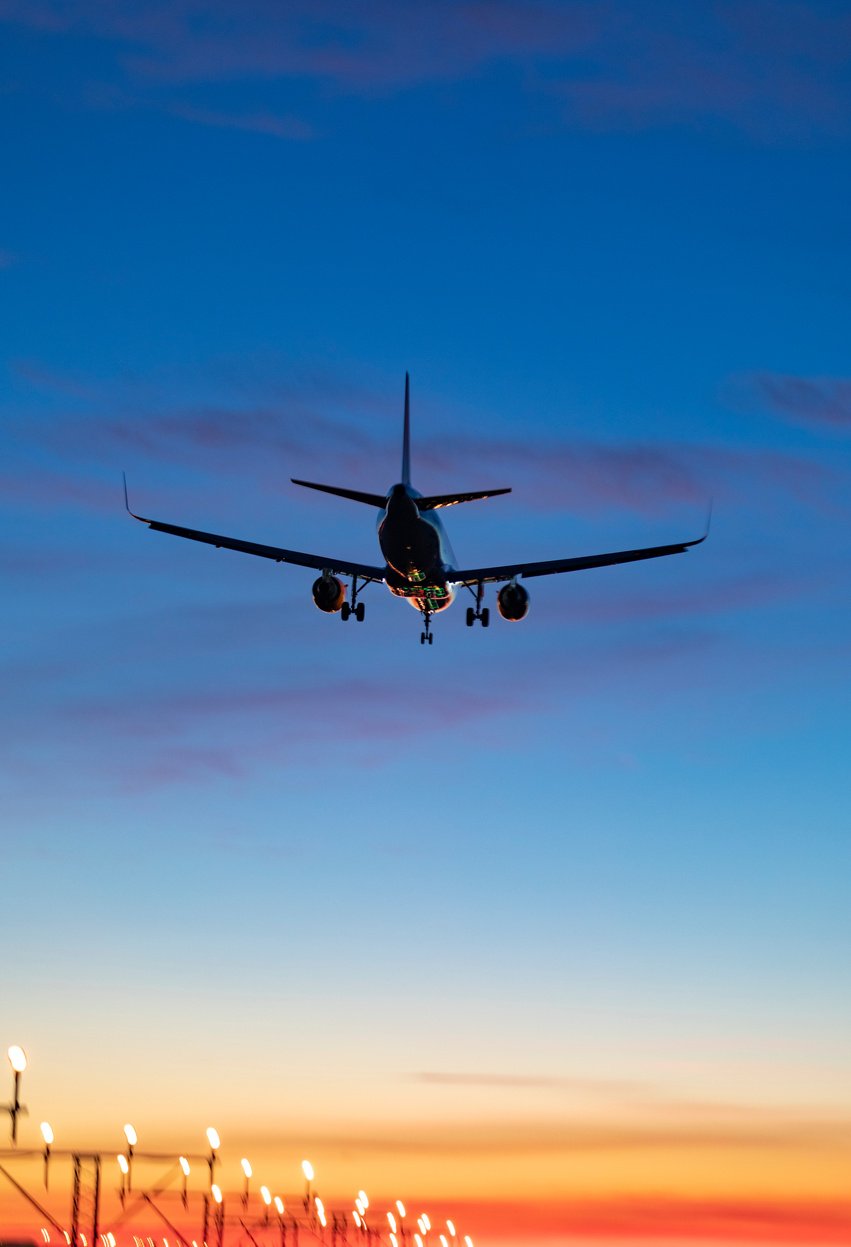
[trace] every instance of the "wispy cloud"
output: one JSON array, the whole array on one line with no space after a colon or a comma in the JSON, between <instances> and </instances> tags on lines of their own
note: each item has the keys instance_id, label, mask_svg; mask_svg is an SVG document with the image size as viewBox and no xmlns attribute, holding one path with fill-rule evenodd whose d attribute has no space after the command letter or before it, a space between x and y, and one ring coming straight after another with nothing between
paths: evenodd
<instances>
[{"instance_id":1,"label":"wispy cloud","mask_svg":"<svg viewBox=\"0 0 851 1247\"><path fill-rule=\"evenodd\" d=\"M175 105L171 110L173 114L187 121L217 128L241 130L292 141L305 141L315 137L314 127L296 116L270 112L232 113L194 107L187 105Z\"/></svg>"},{"instance_id":2,"label":"wispy cloud","mask_svg":"<svg viewBox=\"0 0 851 1247\"><path fill-rule=\"evenodd\" d=\"M623 0L605 5L498 0L406 6L378 0L353 6L341 0L299 0L285 6L240 6L233 0L214 0L201 11L189 0L136 5L124 0L105 6L93 0L2 1L0 17L46 32L74 30L93 32L116 47L116 69L139 89L192 90L201 85L245 80L314 82L332 86L340 95L372 95L482 75L494 65L511 64L523 69L523 89L553 103L564 125L611 129L681 126L716 120L763 139L849 131L849 88L843 65L851 42L851 18L841 8L759 0L704 6L697 18L671 2L637 7ZM198 107L183 114L203 124L240 124L210 119L231 117L230 111ZM254 122L277 114L261 109Z\"/></svg>"},{"instance_id":3,"label":"wispy cloud","mask_svg":"<svg viewBox=\"0 0 851 1247\"><path fill-rule=\"evenodd\" d=\"M739 378L730 383L731 394L735 403L760 409L796 425L837 433L851 432L851 379L842 377L809 377L772 373L755 373L745 377Z\"/></svg>"}]
</instances>

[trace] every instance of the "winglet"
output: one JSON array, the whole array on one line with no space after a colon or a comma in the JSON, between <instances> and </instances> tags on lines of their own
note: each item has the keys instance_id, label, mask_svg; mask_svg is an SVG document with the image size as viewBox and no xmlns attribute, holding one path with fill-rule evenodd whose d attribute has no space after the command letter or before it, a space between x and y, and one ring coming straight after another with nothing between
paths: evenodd
<instances>
[{"instance_id":1,"label":"winglet","mask_svg":"<svg viewBox=\"0 0 851 1247\"><path fill-rule=\"evenodd\" d=\"M405 387L404 421L402 468L402 483L410 487L410 397L409 374L406 370Z\"/></svg>"},{"instance_id":2,"label":"winglet","mask_svg":"<svg viewBox=\"0 0 851 1247\"><path fill-rule=\"evenodd\" d=\"M149 522L132 511L129 505L127 484L126 477L126 473L122 471L124 494L124 498L126 510L131 517L144 522Z\"/></svg>"}]
</instances>

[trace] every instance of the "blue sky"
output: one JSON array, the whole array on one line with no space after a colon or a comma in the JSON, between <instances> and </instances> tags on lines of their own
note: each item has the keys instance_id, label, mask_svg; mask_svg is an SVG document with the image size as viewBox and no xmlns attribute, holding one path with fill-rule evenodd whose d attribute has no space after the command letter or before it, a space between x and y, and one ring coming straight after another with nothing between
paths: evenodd
<instances>
[{"instance_id":1,"label":"blue sky","mask_svg":"<svg viewBox=\"0 0 851 1247\"><path fill-rule=\"evenodd\" d=\"M291 1058L306 1067L339 1002L362 1012L340 1068L392 1080L425 1070L644 1080L686 1097L812 1107L849 1102L848 1028L849 308L851 13L844 5L342 5L294 6L1 4L5 190L0 208L3 649L5 862L16 891L4 924L17 944L8 1036L62 1060L51 1014L74 973L95 1013L128 991L151 1019L182 983L219 1010L222 979L240 1002L292 991L302 1020ZM414 612L372 587L363 627L320 616L310 601L311 574L150 534L123 513L120 472L140 513L261 541L373 561L378 553L370 511L290 487L290 475L383 491L397 477L404 370L412 374L414 482L425 492L513 485L511 496L447 513L447 527L462 565L590 552L699 536L714 498L711 539L686 557L532 582L529 619L467 632L461 603L437 621L435 645L424 653ZM285 1023L274 1009L256 1064L274 1069ZM432 1019L415 1040L400 1020L399 1001ZM221 1068L239 1028L223 1011ZM133 1050L133 1082L145 1086L145 1052ZM433 1020L447 1010L464 1015L444 1034Z\"/></svg>"}]
</instances>

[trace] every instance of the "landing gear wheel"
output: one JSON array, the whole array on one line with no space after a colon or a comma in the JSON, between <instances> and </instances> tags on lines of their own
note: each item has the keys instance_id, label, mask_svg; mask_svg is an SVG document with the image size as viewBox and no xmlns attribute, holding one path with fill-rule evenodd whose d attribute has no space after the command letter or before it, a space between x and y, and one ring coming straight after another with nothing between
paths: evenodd
<instances>
[{"instance_id":1,"label":"landing gear wheel","mask_svg":"<svg viewBox=\"0 0 851 1247\"><path fill-rule=\"evenodd\" d=\"M421 635L420 640L421 645L425 644L426 640L426 633L422 631Z\"/></svg>"},{"instance_id":2,"label":"landing gear wheel","mask_svg":"<svg viewBox=\"0 0 851 1247\"><path fill-rule=\"evenodd\" d=\"M483 628L487 628L489 626L490 616L489 608L486 607L482 609L480 619L481 617L481 624Z\"/></svg>"},{"instance_id":3,"label":"landing gear wheel","mask_svg":"<svg viewBox=\"0 0 851 1247\"><path fill-rule=\"evenodd\" d=\"M428 643L430 646L433 642L433 634L430 633L428 636Z\"/></svg>"},{"instance_id":4,"label":"landing gear wheel","mask_svg":"<svg viewBox=\"0 0 851 1247\"><path fill-rule=\"evenodd\" d=\"M365 614L365 607L363 603L358 603L354 610L354 612L357 622L363 622Z\"/></svg>"},{"instance_id":5,"label":"landing gear wheel","mask_svg":"<svg viewBox=\"0 0 851 1247\"><path fill-rule=\"evenodd\" d=\"M472 627L474 623L476 616L474 608L468 607L466 611L466 627Z\"/></svg>"},{"instance_id":6,"label":"landing gear wheel","mask_svg":"<svg viewBox=\"0 0 851 1247\"><path fill-rule=\"evenodd\" d=\"M342 621L345 622L348 620L352 612L349 603L343 602L340 613Z\"/></svg>"}]
</instances>

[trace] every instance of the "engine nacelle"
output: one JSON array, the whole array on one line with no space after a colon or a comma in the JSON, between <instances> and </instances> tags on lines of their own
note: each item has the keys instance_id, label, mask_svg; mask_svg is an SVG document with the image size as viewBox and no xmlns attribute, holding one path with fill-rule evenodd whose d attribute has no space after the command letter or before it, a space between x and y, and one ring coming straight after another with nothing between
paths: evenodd
<instances>
[{"instance_id":1,"label":"engine nacelle","mask_svg":"<svg viewBox=\"0 0 851 1247\"><path fill-rule=\"evenodd\" d=\"M497 595L497 604L500 615L505 619L511 621L520 621L528 614L530 600L528 592L524 587L515 582L511 582L500 589Z\"/></svg>"},{"instance_id":2,"label":"engine nacelle","mask_svg":"<svg viewBox=\"0 0 851 1247\"><path fill-rule=\"evenodd\" d=\"M313 583L312 594L315 605L325 613L335 613L340 610L344 602L346 589L339 579L329 574L324 574Z\"/></svg>"}]
</instances>

